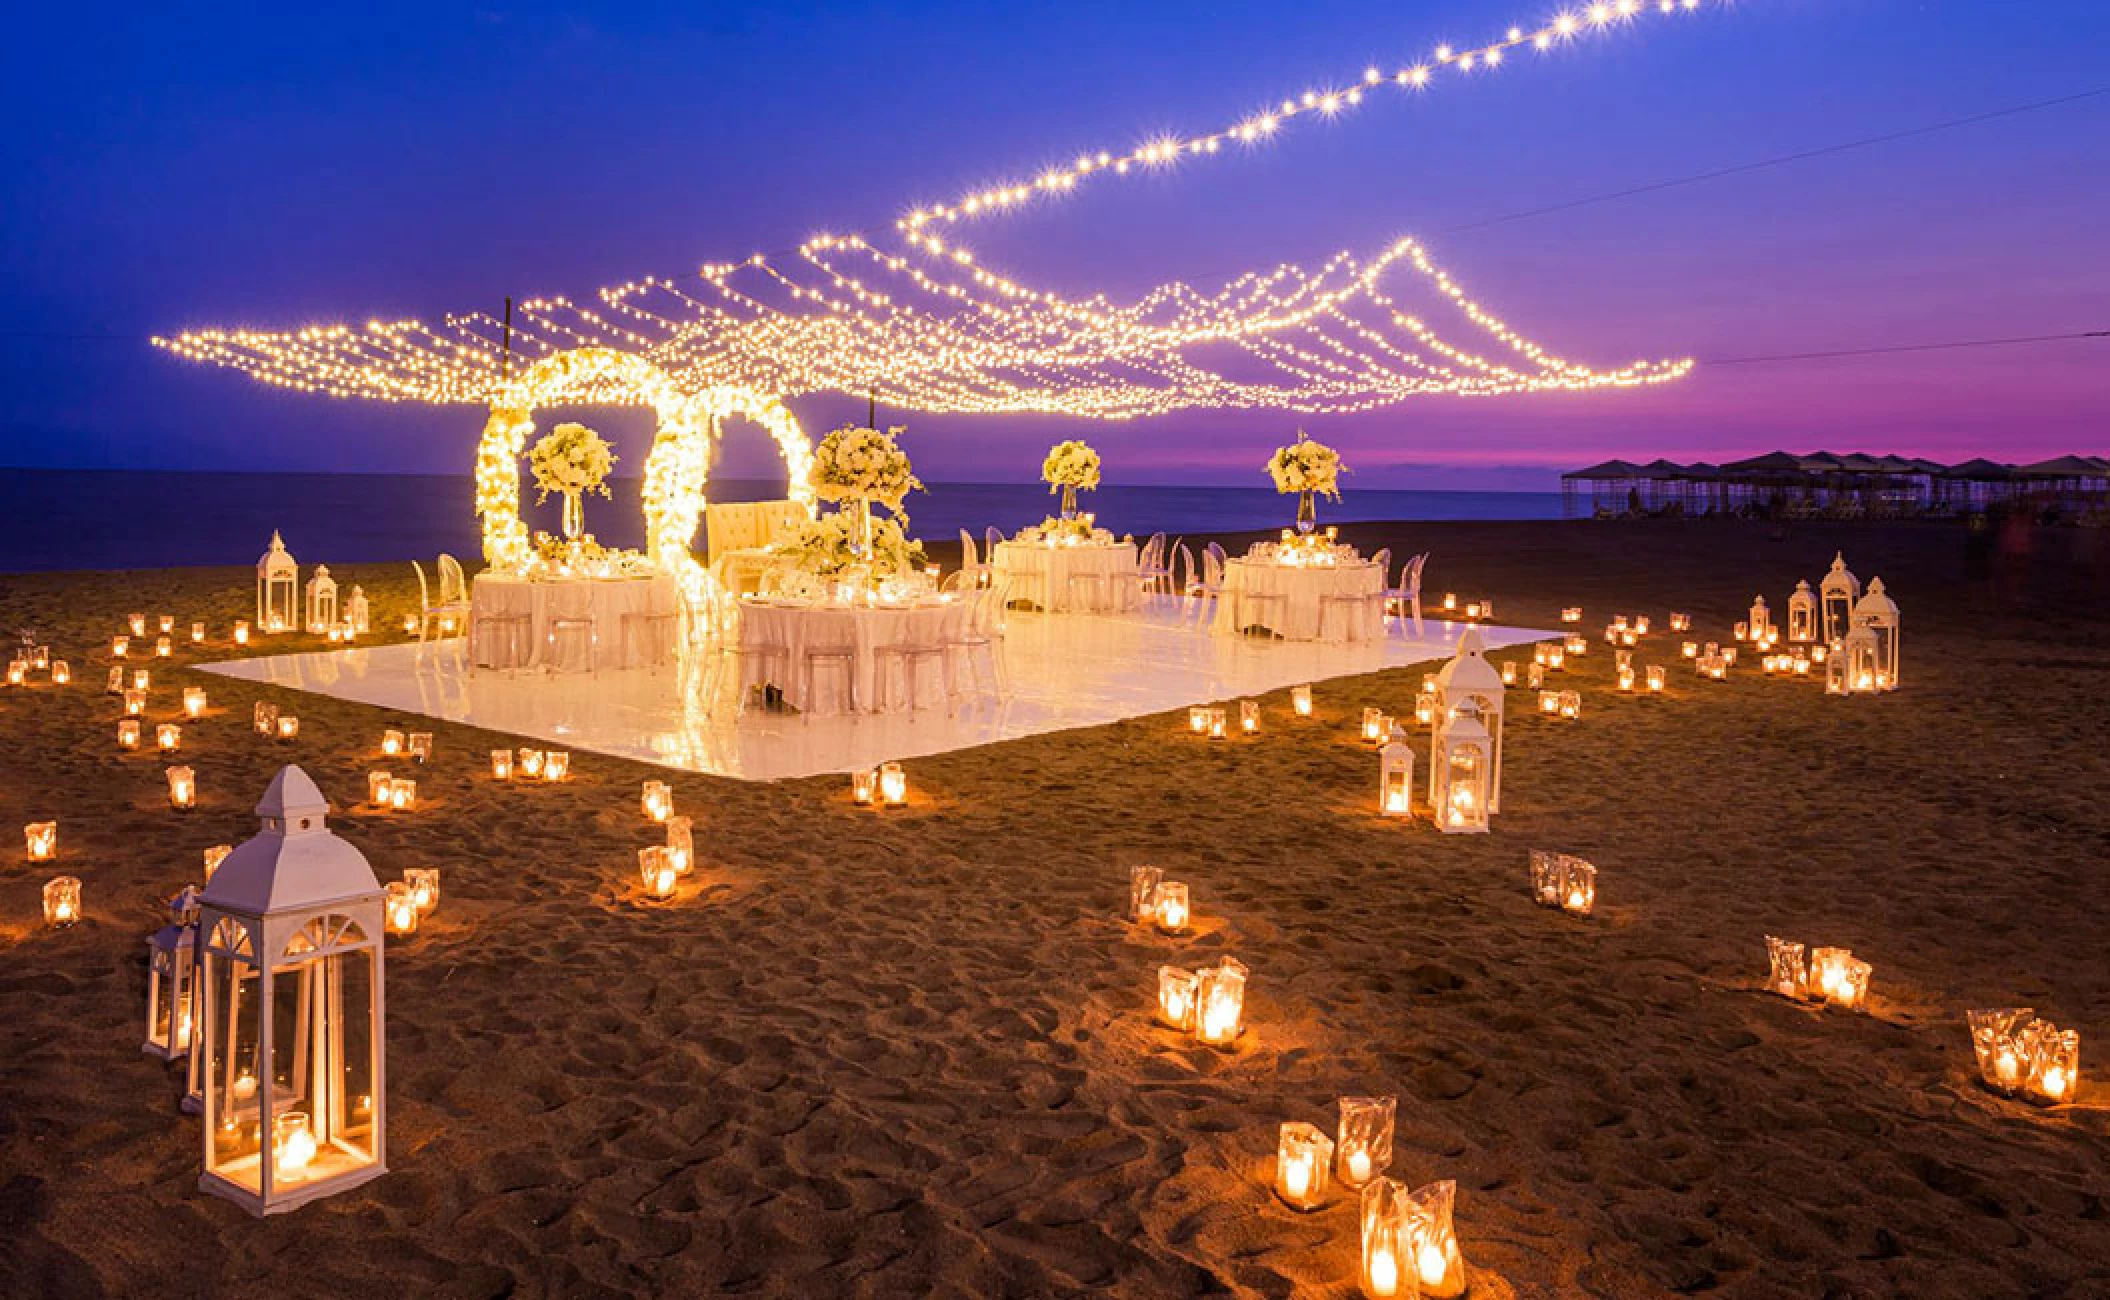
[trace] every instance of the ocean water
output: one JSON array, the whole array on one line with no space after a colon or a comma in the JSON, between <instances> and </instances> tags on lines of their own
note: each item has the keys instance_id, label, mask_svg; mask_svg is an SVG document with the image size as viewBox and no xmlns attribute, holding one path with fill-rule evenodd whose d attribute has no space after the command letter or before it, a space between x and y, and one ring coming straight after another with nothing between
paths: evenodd
<instances>
[{"instance_id":1,"label":"ocean water","mask_svg":"<svg viewBox=\"0 0 2110 1300\"><path fill-rule=\"evenodd\" d=\"M190 473L0 469L0 572L253 564L276 528L303 564L403 561L448 552L470 559L481 554L472 480L466 476ZM1198 535L1282 527L1294 519L1294 501L1264 489L1118 486L1083 495L1083 505L1116 533ZM1561 517L1557 493L1350 490L1342 503L1320 502L1321 524L1399 520L1535 520ZM937 483L908 501L912 534L935 541L953 539L966 527L979 539L988 525L1009 531L1052 514L1056 501L1042 485ZM609 545L637 546L643 542L638 480L613 481L613 500L587 499L587 529ZM714 480L713 500L744 501L781 496L781 481ZM531 487L524 496L531 527L557 530L558 501L535 507Z\"/></svg>"}]
</instances>

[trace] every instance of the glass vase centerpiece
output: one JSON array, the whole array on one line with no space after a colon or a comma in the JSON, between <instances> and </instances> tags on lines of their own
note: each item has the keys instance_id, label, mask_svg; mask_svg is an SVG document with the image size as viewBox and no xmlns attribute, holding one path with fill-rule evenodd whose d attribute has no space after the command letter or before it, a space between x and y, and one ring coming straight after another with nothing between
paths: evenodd
<instances>
[{"instance_id":1,"label":"glass vase centerpiece","mask_svg":"<svg viewBox=\"0 0 2110 1300\"><path fill-rule=\"evenodd\" d=\"M1052 447L1044 460L1043 481L1049 483L1051 492L1060 494L1059 518L1066 521L1078 516L1077 492L1096 490L1101 480L1101 456L1081 440L1067 440Z\"/></svg>"},{"instance_id":2,"label":"glass vase centerpiece","mask_svg":"<svg viewBox=\"0 0 2110 1300\"><path fill-rule=\"evenodd\" d=\"M606 481L617 458L605 440L596 432L574 421L560 424L533 445L529 453L529 464L538 488L538 505L554 492L562 496L562 532L567 542L576 541L584 534L583 496L594 492L606 498L611 496Z\"/></svg>"},{"instance_id":3,"label":"glass vase centerpiece","mask_svg":"<svg viewBox=\"0 0 2110 1300\"><path fill-rule=\"evenodd\" d=\"M1295 443L1276 450L1266 466L1278 494L1296 494L1299 498L1296 528L1300 535L1310 535L1317 529L1316 498L1320 494L1339 502L1338 477L1345 469L1336 450L1311 440L1300 429Z\"/></svg>"}]
</instances>

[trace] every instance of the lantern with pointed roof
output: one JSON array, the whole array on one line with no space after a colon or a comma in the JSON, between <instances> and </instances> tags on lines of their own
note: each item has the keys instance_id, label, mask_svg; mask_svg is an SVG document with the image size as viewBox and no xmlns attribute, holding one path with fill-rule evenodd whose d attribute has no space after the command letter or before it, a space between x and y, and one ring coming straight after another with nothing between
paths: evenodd
<instances>
[{"instance_id":1,"label":"lantern with pointed roof","mask_svg":"<svg viewBox=\"0 0 2110 1300\"><path fill-rule=\"evenodd\" d=\"M1900 683L1899 645L1899 609L1888 595L1880 576L1872 579L1865 593L1855 605L1852 620L1855 631L1865 629L1874 635L1873 662L1878 690L1894 690Z\"/></svg>"},{"instance_id":2,"label":"lantern with pointed roof","mask_svg":"<svg viewBox=\"0 0 2110 1300\"><path fill-rule=\"evenodd\" d=\"M338 606L337 585L331 576L326 564L317 564L306 586L306 627L311 634L328 634L338 620Z\"/></svg>"},{"instance_id":3,"label":"lantern with pointed roof","mask_svg":"<svg viewBox=\"0 0 2110 1300\"><path fill-rule=\"evenodd\" d=\"M1851 627L1853 607L1862 594L1859 579L1844 565L1843 553L1838 553L1820 584L1822 639L1827 643L1843 638Z\"/></svg>"},{"instance_id":4,"label":"lantern with pointed roof","mask_svg":"<svg viewBox=\"0 0 2110 1300\"><path fill-rule=\"evenodd\" d=\"M1460 638L1456 655L1435 675L1439 706L1431 753L1441 753L1443 731L1450 720L1469 707L1485 730L1488 753L1485 813L1491 815L1500 812L1501 778L1501 756L1505 691L1500 671L1486 659L1480 630L1473 626ZM1437 774L1431 765L1431 805L1440 809L1442 805L1434 803Z\"/></svg>"},{"instance_id":5,"label":"lantern with pointed roof","mask_svg":"<svg viewBox=\"0 0 2110 1300\"><path fill-rule=\"evenodd\" d=\"M1430 804L1438 829L1446 833L1483 833L1487 831L1494 746L1473 705L1466 704L1450 715L1432 747Z\"/></svg>"},{"instance_id":6,"label":"lantern with pointed roof","mask_svg":"<svg viewBox=\"0 0 2110 1300\"><path fill-rule=\"evenodd\" d=\"M280 1212L368 1181L385 1171L384 1031L382 890L363 854L327 828L327 799L300 767L282 767L257 807L262 830L227 855L200 897L197 1000L202 1009L194 1052L202 1095L204 1169L200 1186L259 1215Z\"/></svg>"},{"instance_id":7,"label":"lantern with pointed roof","mask_svg":"<svg viewBox=\"0 0 2110 1300\"><path fill-rule=\"evenodd\" d=\"M257 563L257 586L256 617L258 630L267 633L290 630L297 626L299 591L297 562L287 550L279 533L275 530L269 548Z\"/></svg>"},{"instance_id":8,"label":"lantern with pointed roof","mask_svg":"<svg viewBox=\"0 0 2110 1300\"><path fill-rule=\"evenodd\" d=\"M188 1056L194 1033L196 1016L195 984L198 892L188 886L168 903L172 922L149 937L149 976L147 1014L147 1034L142 1050L165 1061Z\"/></svg>"},{"instance_id":9,"label":"lantern with pointed roof","mask_svg":"<svg viewBox=\"0 0 2110 1300\"><path fill-rule=\"evenodd\" d=\"M350 633L354 636L367 635L371 629L370 606L361 586L354 584L345 603L344 620Z\"/></svg>"},{"instance_id":10,"label":"lantern with pointed roof","mask_svg":"<svg viewBox=\"0 0 2110 1300\"><path fill-rule=\"evenodd\" d=\"M1790 598L1787 609L1787 639L1792 643L1808 643L1817 640L1818 620L1818 601L1807 580L1800 580Z\"/></svg>"}]
</instances>

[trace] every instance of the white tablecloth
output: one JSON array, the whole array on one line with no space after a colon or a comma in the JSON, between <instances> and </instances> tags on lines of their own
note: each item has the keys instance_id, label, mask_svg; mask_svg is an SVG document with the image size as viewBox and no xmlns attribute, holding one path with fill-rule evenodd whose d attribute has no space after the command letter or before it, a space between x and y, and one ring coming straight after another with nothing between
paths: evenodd
<instances>
[{"instance_id":1,"label":"white tablecloth","mask_svg":"<svg viewBox=\"0 0 2110 1300\"><path fill-rule=\"evenodd\" d=\"M1137 548L1129 543L1066 546L1006 541L994 548L993 567L1010 581L1009 600L1029 602L1047 611L1128 612L1140 602L1139 558ZM1091 580L1072 584L1071 578L1080 576Z\"/></svg>"},{"instance_id":2,"label":"white tablecloth","mask_svg":"<svg viewBox=\"0 0 2110 1300\"><path fill-rule=\"evenodd\" d=\"M881 652L894 646L945 647L943 657L920 659L916 666L916 702L921 708L944 703L955 693L954 651L967 633L975 602L947 597L913 605L804 604L755 598L741 601L738 637L742 695L762 685L777 687L788 706L803 712L848 712L852 702L842 699L843 669L832 663L820 662L809 675L806 654L846 649L853 653L852 678L856 710L871 713L904 710L909 704L904 660Z\"/></svg>"},{"instance_id":3,"label":"white tablecloth","mask_svg":"<svg viewBox=\"0 0 2110 1300\"><path fill-rule=\"evenodd\" d=\"M1321 596L1381 596L1385 575L1374 563L1297 567L1236 558L1229 560L1212 630L1219 636L1238 636L1249 626L1260 625L1288 640L1344 642L1384 638L1383 604L1376 599L1353 605L1329 605L1321 622ZM1254 600L1253 596L1280 598Z\"/></svg>"},{"instance_id":4,"label":"white tablecloth","mask_svg":"<svg viewBox=\"0 0 2110 1300\"><path fill-rule=\"evenodd\" d=\"M598 579L581 577L537 579L487 572L472 580L469 646L472 662L480 667L511 668L546 666L566 671L640 667L662 663L673 655L679 637L677 588L671 576L661 574L629 578ZM557 618L593 618L591 641L584 634L568 633L561 646L551 644L551 622ZM525 613L526 624L499 620ZM626 627L625 615L640 616Z\"/></svg>"}]
</instances>

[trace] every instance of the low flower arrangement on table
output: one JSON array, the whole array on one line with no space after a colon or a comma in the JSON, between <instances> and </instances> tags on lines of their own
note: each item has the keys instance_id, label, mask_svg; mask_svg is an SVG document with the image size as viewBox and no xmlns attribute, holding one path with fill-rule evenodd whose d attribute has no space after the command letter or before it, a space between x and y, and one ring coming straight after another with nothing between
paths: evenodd
<instances>
[{"instance_id":1,"label":"low flower arrangement on table","mask_svg":"<svg viewBox=\"0 0 2110 1300\"><path fill-rule=\"evenodd\" d=\"M1301 429L1294 444L1277 449L1266 466L1278 494L1297 494L1300 498L1296 530L1309 535L1316 529L1315 495L1324 495L1335 501L1340 501L1338 478L1345 469L1336 450L1311 440Z\"/></svg>"},{"instance_id":2,"label":"low flower arrangement on table","mask_svg":"<svg viewBox=\"0 0 2110 1300\"><path fill-rule=\"evenodd\" d=\"M772 544L772 576L780 592L810 599L829 598L852 589L867 592L883 587L896 594L928 586L923 545L907 535L903 502L909 492L922 489L908 457L895 440L902 431L898 426L884 433L870 428L846 427L829 434L816 449L811 480L819 499L841 503L842 508L796 526ZM870 508L875 502L887 509L888 517L874 517Z\"/></svg>"},{"instance_id":3,"label":"low flower arrangement on table","mask_svg":"<svg viewBox=\"0 0 2110 1300\"><path fill-rule=\"evenodd\" d=\"M603 547L590 533L574 539L559 538L543 531L533 533L531 554L521 572L523 576L536 579L586 577L610 579L648 576L657 571L648 557L640 550Z\"/></svg>"},{"instance_id":4,"label":"low flower arrangement on table","mask_svg":"<svg viewBox=\"0 0 2110 1300\"><path fill-rule=\"evenodd\" d=\"M1299 568L1327 568L1360 563L1363 558L1353 546L1337 543L1333 529L1328 529L1325 534L1294 535L1285 529L1281 541L1274 543L1256 542L1249 549L1247 558L1260 563Z\"/></svg>"},{"instance_id":5,"label":"low flower arrangement on table","mask_svg":"<svg viewBox=\"0 0 2110 1300\"><path fill-rule=\"evenodd\" d=\"M1086 513L1069 518L1047 517L1039 525L1028 525L1017 533L1014 540L1022 544L1050 546L1111 545L1115 539L1109 530L1096 527L1094 514Z\"/></svg>"}]
</instances>

